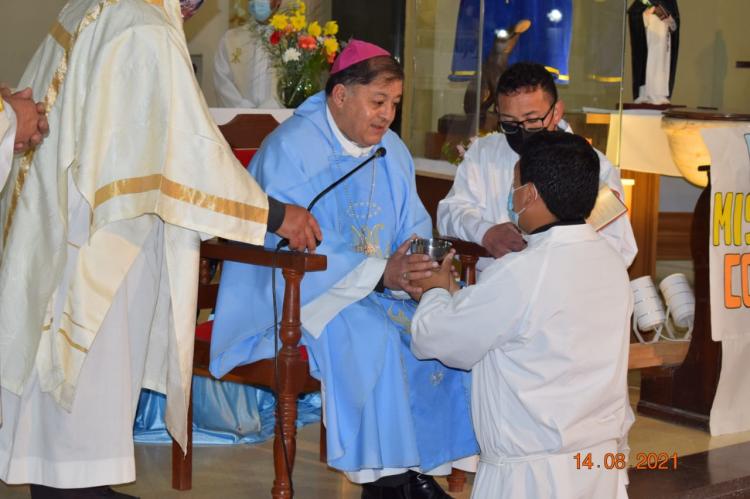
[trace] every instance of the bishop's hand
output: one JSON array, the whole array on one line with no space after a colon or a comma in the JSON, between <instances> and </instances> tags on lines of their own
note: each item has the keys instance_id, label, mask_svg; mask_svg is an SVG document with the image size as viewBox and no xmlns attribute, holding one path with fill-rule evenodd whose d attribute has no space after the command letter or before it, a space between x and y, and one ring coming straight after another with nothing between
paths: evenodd
<instances>
[{"instance_id":1,"label":"bishop's hand","mask_svg":"<svg viewBox=\"0 0 750 499\"><path fill-rule=\"evenodd\" d=\"M407 254L411 241L417 236L413 236L404 242L388 260L383 277L383 283L386 288L393 290L402 290L410 294L417 293L421 293L421 287L410 285L410 281L423 279L432 275L432 270L436 269L440 265L436 262L432 261L428 255L420 254Z\"/></svg>"}]
</instances>

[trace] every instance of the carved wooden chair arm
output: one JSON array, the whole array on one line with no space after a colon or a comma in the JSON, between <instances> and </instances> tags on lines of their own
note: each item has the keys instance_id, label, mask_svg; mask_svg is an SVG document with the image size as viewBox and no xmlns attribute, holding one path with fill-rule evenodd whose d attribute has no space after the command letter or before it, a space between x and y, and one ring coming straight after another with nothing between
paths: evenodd
<instances>
[{"instance_id":1,"label":"carved wooden chair arm","mask_svg":"<svg viewBox=\"0 0 750 499\"><path fill-rule=\"evenodd\" d=\"M480 257L491 257L492 255L482 246L478 244L453 237L447 237L441 236L441 238L451 242L461 263L461 272L462 280L467 284L476 284L476 265Z\"/></svg>"},{"instance_id":2,"label":"carved wooden chair arm","mask_svg":"<svg viewBox=\"0 0 750 499\"><path fill-rule=\"evenodd\" d=\"M277 253L265 247L219 240L210 240L202 243L200 253L202 258L230 261L268 267L275 266L282 270L290 270L302 273L307 272L322 271L327 268L327 257L322 255L284 250Z\"/></svg>"}]
</instances>

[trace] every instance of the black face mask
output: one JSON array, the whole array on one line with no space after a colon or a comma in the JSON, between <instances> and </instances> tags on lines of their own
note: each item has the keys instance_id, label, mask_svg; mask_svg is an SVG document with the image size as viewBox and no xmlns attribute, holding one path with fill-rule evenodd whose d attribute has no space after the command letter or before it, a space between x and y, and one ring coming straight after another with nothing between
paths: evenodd
<instances>
[{"instance_id":1,"label":"black face mask","mask_svg":"<svg viewBox=\"0 0 750 499\"><path fill-rule=\"evenodd\" d=\"M513 151L520 155L524 143L532 136L550 132L546 128L535 132L530 132L521 127L516 133L510 134L505 134L507 142ZM557 131L565 131L558 125L556 128Z\"/></svg>"},{"instance_id":2,"label":"black face mask","mask_svg":"<svg viewBox=\"0 0 750 499\"><path fill-rule=\"evenodd\" d=\"M509 145L513 151L520 155L521 151L523 145L529 137L539 134L547 132L546 129L534 132L530 132L521 127L516 133L510 134L506 134L506 138Z\"/></svg>"}]
</instances>

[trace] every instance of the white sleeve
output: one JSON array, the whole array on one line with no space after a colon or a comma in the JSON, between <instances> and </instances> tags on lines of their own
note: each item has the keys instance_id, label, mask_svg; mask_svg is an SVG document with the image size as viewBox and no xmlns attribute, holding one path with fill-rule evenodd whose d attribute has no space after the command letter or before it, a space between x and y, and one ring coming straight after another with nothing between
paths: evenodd
<instances>
[{"instance_id":1,"label":"white sleeve","mask_svg":"<svg viewBox=\"0 0 750 499\"><path fill-rule=\"evenodd\" d=\"M619 218L601 230L599 233L622 257L627 268L631 265L637 253L637 246L630 221L629 216L625 215ZM597 150L600 160L600 181L604 182L624 200L624 193L618 169L614 168L606 157Z\"/></svg>"},{"instance_id":2,"label":"white sleeve","mask_svg":"<svg viewBox=\"0 0 750 499\"><path fill-rule=\"evenodd\" d=\"M226 32L220 40L219 45L214 58L214 83L217 100L220 107L241 108L255 108L256 106L251 102L243 98L234 81L227 51L227 47L228 37Z\"/></svg>"},{"instance_id":3,"label":"white sleeve","mask_svg":"<svg viewBox=\"0 0 750 499\"><path fill-rule=\"evenodd\" d=\"M374 290L385 270L387 259L369 257L322 295L302 307L301 312L301 321L306 330L317 339L327 324L340 312L349 305L362 299Z\"/></svg>"},{"instance_id":4,"label":"white sleeve","mask_svg":"<svg viewBox=\"0 0 750 499\"><path fill-rule=\"evenodd\" d=\"M16 129L16 119L15 114L11 106L6 102L3 107L3 111L0 111L0 191L4 186L12 165L14 154L14 148Z\"/></svg>"},{"instance_id":5,"label":"white sleeve","mask_svg":"<svg viewBox=\"0 0 750 499\"><path fill-rule=\"evenodd\" d=\"M519 336L522 330L521 325L528 303L528 281L522 283L521 272L509 272L494 267L486 272L493 272L492 278L482 280L478 284L464 288L452 296L445 289L432 289L423 295L411 323L412 342L411 350L418 359L437 359L449 367L469 370L490 351Z\"/></svg>"},{"instance_id":6,"label":"white sleeve","mask_svg":"<svg viewBox=\"0 0 750 499\"><path fill-rule=\"evenodd\" d=\"M452 188L444 199L439 202L437 212L437 227L440 235L451 236L481 244L484 236L488 229L495 225L495 221L485 220L482 215L487 202L487 186L481 173L481 167L479 159L479 151L481 147L481 141L477 141L467 152L464 159L458 167Z\"/></svg>"}]
</instances>

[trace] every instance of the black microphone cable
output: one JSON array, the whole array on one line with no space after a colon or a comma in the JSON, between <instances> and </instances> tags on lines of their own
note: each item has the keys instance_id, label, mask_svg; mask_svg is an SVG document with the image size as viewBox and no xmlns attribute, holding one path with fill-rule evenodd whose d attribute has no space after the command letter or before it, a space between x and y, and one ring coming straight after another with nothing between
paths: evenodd
<instances>
[{"instance_id":1,"label":"black microphone cable","mask_svg":"<svg viewBox=\"0 0 750 499\"><path fill-rule=\"evenodd\" d=\"M350 171L328 186L314 197L307 207L307 211L310 212L317 202L325 195L337 186L375 159L386 155L386 148L381 146L376 150L374 154L355 167ZM283 248L289 245L289 240L285 238L277 244L277 249Z\"/></svg>"}]
</instances>

